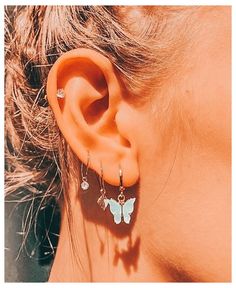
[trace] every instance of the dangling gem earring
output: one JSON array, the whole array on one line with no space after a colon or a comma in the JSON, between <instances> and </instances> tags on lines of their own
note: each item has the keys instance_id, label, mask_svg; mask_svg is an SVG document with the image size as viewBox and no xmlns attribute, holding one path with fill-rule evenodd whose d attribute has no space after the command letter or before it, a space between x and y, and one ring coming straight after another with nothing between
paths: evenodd
<instances>
[{"instance_id":1,"label":"dangling gem earring","mask_svg":"<svg viewBox=\"0 0 236 288\"><path fill-rule=\"evenodd\" d=\"M86 166L85 173L83 172L83 168L84 166L82 162L81 165L81 177L82 181L80 187L81 185L81 189L85 191L86 190L88 190L89 186L88 180L87 178L89 166L90 159L89 155L89 151L88 153L88 156Z\"/></svg>"},{"instance_id":2,"label":"dangling gem earring","mask_svg":"<svg viewBox=\"0 0 236 288\"><path fill-rule=\"evenodd\" d=\"M125 200L125 196L124 194L125 188L123 185L123 174L121 169L120 167L119 172L120 181L119 192L120 192L118 196L117 201L112 198L108 199L104 199L105 204L105 208L109 203L110 211L114 217L114 222L117 224L121 223L123 217L123 221L127 224L129 224L131 219L131 215L134 210L134 203L136 199L137 198L131 198L126 201Z\"/></svg>"},{"instance_id":3,"label":"dangling gem earring","mask_svg":"<svg viewBox=\"0 0 236 288\"><path fill-rule=\"evenodd\" d=\"M102 164L101 167L101 175L99 175L99 179L100 189L101 196L98 198L97 202L100 207L104 210L105 210L107 205L104 200L107 199L106 194L105 186L104 184L103 173Z\"/></svg>"}]
</instances>

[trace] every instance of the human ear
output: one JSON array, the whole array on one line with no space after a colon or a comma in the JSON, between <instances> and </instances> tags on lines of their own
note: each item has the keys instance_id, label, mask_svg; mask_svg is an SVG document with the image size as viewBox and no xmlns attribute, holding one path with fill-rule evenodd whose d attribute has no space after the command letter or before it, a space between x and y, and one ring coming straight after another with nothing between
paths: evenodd
<instances>
[{"instance_id":1,"label":"human ear","mask_svg":"<svg viewBox=\"0 0 236 288\"><path fill-rule=\"evenodd\" d=\"M129 131L125 131L124 124L120 125L119 121L125 121L118 116L124 100L123 94L125 90L120 81L117 73L108 58L93 50L80 48L65 53L59 57L49 72L47 83L47 96L49 104L55 116L58 126L67 142L77 156L83 163L87 163L88 151L90 155L90 168L100 174L102 163L104 180L111 185L119 185L119 166L123 172L123 182L125 186L130 186L135 184L138 180L139 174L138 169L136 149L128 138ZM57 97L57 93L58 89L63 89L64 93L64 98ZM122 130L118 128L122 126Z\"/></svg>"}]
</instances>

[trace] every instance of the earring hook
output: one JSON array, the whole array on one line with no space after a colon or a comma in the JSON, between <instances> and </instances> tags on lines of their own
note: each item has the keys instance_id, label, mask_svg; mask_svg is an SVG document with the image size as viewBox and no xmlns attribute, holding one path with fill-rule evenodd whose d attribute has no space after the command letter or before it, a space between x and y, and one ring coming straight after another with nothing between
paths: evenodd
<instances>
[{"instance_id":1,"label":"earring hook","mask_svg":"<svg viewBox=\"0 0 236 288\"><path fill-rule=\"evenodd\" d=\"M121 166L119 166L119 173L120 185L120 189L118 190L123 191L125 190L125 189L123 185L123 172Z\"/></svg>"},{"instance_id":2,"label":"earring hook","mask_svg":"<svg viewBox=\"0 0 236 288\"><path fill-rule=\"evenodd\" d=\"M101 161L100 163L100 169L101 171L99 176L97 177L99 177L100 191L101 195L97 200L98 205L104 210L105 210L107 205L105 201L105 199L107 199L106 195L106 191L105 186L103 175L103 169Z\"/></svg>"},{"instance_id":3,"label":"earring hook","mask_svg":"<svg viewBox=\"0 0 236 288\"><path fill-rule=\"evenodd\" d=\"M84 165L82 161L81 164L81 176L82 180L81 187L83 190L87 190L89 188L89 184L87 178L89 168L90 160L90 155L89 151L87 151L88 155L87 156L87 160L85 173L84 175L83 169Z\"/></svg>"}]
</instances>

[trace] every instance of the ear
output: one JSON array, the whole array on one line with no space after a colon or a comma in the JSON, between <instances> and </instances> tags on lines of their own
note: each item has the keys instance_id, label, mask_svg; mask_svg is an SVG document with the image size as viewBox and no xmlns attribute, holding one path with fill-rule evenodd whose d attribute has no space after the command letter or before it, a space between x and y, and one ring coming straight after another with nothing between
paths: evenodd
<instances>
[{"instance_id":1,"label":"ear","mask_svg":"<svg viewBox=\"0 0 236 288\"><path fill-rule=\"evenodd\" d=\"M57 60L49 72L47 84L47 98L52 109L59 127L66 140L74 152L83 163L87 163L88 151L90 155L90 168L100 174L101 165L102 163L104 180L111 185L119 186L119 167L121 167L123 174L123 184L126 186L134 185L138 180L139 174L138 169L136 149L128 138L129 132L125 127L124 118L120 117L120 110L124 101L124 96L125 90L118 78L118 75L110 61L103 55L95 51L88 49L79 48L65 53ZM58 89L64 89L64 98L57 97L57 93Z\"/></svg>"}]
</instances>

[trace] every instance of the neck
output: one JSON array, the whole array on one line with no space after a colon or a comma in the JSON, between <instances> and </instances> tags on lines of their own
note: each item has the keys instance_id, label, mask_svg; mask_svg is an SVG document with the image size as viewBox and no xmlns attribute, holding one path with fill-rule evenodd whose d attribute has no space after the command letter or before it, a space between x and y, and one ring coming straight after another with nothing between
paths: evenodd
<instances>
[{"instance_id":1,"label":"neck","mask_svg":"<svg viewBox=\"0 0 236 288\"><path fill-rule=\"evenodd\" d=\"M49 280L51 282L148 282L161 282L168 281L161 271L160 267L154 267L149 260L142 242L140 230L136 220L134 227L124 223L120 224L108 223L106 217L112 216L97 208L99 212L101 212L100 216L94 215L97 220L101 215L101 222L91 221L91 216L85 216L83 212L83 206L76 196L77 200L72 203L70 219L69 225L66 209L63 209L59 242ZM105 218L106 224L102 223ZM117 232L120 228L121 233Z\"/></svg>"}]
</instances>

